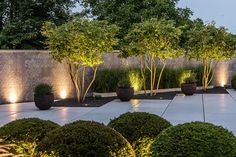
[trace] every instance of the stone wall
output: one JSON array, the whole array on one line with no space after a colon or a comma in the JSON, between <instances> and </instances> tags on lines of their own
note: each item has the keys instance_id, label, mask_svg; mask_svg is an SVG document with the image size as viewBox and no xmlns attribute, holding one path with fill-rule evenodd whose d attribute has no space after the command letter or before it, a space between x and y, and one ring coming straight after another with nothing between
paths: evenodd
<instances>
[{"instance_id":1,"label":"stone wall","mask_svg":"<svg viewBox=\"0 0 236 157\"><path fill-rule=\"evenodd\" d=\"M33 90L36 85L40 83L47 83L52 84L56 98L60 98L62 94L66 94L67 97L73 97L74 91L72 83L69 75L68 66L64 63L59 63L53 60L50 55L48 51L34 50L0 50L0 102L10 102L14 100L18 102L27 101L33 101ZM132 67L139 67L139 60L135 57L131 57L127 59L120 59L117 53L112 54L104 55L104 62L100 68L111 68L109 69ZM215 85L227 84L232 76L236 70L236 57L231 62L225 62L221 63L217 66ZM180 58L180 59L168 61L168 66L174 68L179 67L190 66L194 66L200 63L196 62L190 61L184 58Z\"/></svg>"},{"instance_id":2,"label":"stone wall","mask_svg":"<svg viewBox=\"0 0 236 157\"><path fill-rule=\"evenodd\" d=\"M53 60L47 51L27 51L23 50L9 51L0 50L0 75L1 73L0 82L0 100L3 102L10 102L14 100L18 102L27 101L33 101L33 90L36 85L40 83L49 83L53 86L56 98L60 97L61 93L64 92L69 96L73 95L73 87L68 74L68 68L66 64L61 64Z\"/></svg>"}]
</instances>

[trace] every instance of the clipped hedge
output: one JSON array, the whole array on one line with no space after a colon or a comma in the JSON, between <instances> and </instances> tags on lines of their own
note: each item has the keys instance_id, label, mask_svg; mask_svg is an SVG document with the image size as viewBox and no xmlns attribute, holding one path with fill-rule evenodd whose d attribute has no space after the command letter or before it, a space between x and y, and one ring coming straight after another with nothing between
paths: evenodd
<instances>
[{"instance_id":1,"label":"clipped hedge","mask_svg":"<svg viewBox=\"0 0 236 157\"><path fill-rule=\"evenodd\" d=\"M187 123L169 128L160 133L153 143L151 147L152 157L161 157L165 156L176 157L184 156L189 157L232 157L236 156L236 139L234 135L230 132L222 127L216 126L212 124L200 122L193 122L191 123Z\"/></svg>"},{"instance_id":2,"label":"clipped hedge","mask_svg":"<svg viewBox=\"0 0 236 157\"><path fill-rule=\"evenodd\" d=\"M85 121L77 121L66 125L60 128L53 131L44 138L39 144L37 148L37 152L42 156L46 156L69 157L115 157L119 156L124 157L128 156L129 157L136 157L132 147L126 139L120 134L114 130L104 125L95 122Z\"/></svg>"},{"instance_id":3,"label":"clipped hedge","mask_svg":"<svg viewBox=\"0 0 236 157\"><path fill-rule=\"evenodd\" d=\"M135 112L133 113L126 113L115 119L111 121L108 125L108 126L113 128L124 136L132 145L135 150L137 156L148 156L150 152L149 149L150 144L152 143L154 138L163 130L171 126L169 122L162 118L156 115L142 112Z\"/></svg>"},{"instance_id":4,"label":"clipped hedge","mask_svg":"<svg viewBox=\"0 0 236 157\"><path fill-rule=\"evenodd\" d=\"M133 69L101 69L97 71L97 74L96 79L93 86L93 90L96 92L115 92L117 87L117 84L121 78L127 77L136 88L137 85L137 90L139 90L143 89L142 79L140 69L136 68L131 68ZM196 73L197 85L202 85L203 67L201 66L196 66L198 67L190 68L176 68L174 69L170 68L166 68L163 73L161 81L160 86L161 89L170 88L176 88L180 87L181 76L186 70L190 70L194 73ZM146 80L146 86L148 90L150 87L150 75L148 70L147 69L145 74ZM158 78L159 73L160 69L157 69L157 74L156 78Z\"/></svg>"},{"instance_id":5,"label":"clipped hedge","mask_svg":"<svg viewBox=\"0 0 236 157\"><path fill-rule=\"evenodd\" d=\"M46 134L53 130L60 127L59 126L59 125L53 122L39 119L37 118L29 118L25 119L22 119L13 121L7 124L0 128L0 139L4 139L4 142L12 144L12 143L16 144L16 148L15 146L13 152L20 154L24 154L24 156L30 155L34 153L34 150L38 143Z\"/></svg>"}]
</instances>

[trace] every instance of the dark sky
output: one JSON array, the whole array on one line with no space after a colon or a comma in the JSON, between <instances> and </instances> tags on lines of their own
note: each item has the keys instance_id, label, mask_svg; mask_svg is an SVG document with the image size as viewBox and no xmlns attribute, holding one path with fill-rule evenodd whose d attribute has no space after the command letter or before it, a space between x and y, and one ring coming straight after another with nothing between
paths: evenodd
<instances>
[{"instance_id":1,"label":"dark sky","mask_svg":"<svg viewBox=\"0 0 236 157\"><path fill-rule=\"evenodd\" d=\"M177 5L180 7L189 7L194 13L193 19L198 18L198 17L203 19L205 21L203 22L208 22L215 21L218 27L219 26L225 26L231 32L235 34L236 34L236 0L180 0L179 4ZM78 6L73 10L76 11L81 10L81 8L82 7Z\"/></svg>"}]
</instances>

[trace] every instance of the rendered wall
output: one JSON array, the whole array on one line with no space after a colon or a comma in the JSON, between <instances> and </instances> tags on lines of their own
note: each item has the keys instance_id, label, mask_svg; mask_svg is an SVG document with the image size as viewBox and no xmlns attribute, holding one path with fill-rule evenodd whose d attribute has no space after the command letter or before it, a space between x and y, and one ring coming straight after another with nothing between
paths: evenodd
<instances>
[{"instance_id":1,"label":"rendered wall","mask_svg":"<svg viewBox=\"0 0 236 157\"><path fill-rule=\"evenodd\" d=\"M34 50L0 50L0 102L10 102L15 99L15 101L19 102L26 101L33 101L33 90L36 85L40 83L47 83L52 84L56 98L60 98L61 96L66 94L67 97L73 97L74 93L73 86L69 75L68 66L57 62L52 59L48 51ZM120 59L117 53L113 53L115 54L104 55L104 59L105 61L100 68L119 68L139 66L139 61L136 57L132 57L127 59ZM230 79L236 70L236 58L232 61L219 64L216 69L216 76L214 81L215 85L220 85L229 83ZM198 62L189 62L187 59L181 58L180 59L168 61L168 66L173 68L187 66L195 66Z\"/></svg>"}]
</instances>

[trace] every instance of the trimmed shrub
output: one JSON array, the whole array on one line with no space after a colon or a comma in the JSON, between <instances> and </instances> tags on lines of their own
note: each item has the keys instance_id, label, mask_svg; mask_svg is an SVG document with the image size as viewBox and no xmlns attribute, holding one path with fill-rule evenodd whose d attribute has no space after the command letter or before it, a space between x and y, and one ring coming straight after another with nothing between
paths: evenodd
<instances>
[{"instance_id":1,"label":"trimmed shrub","mask_svg":"<svg viewBox=\"0 0 236 157\"><path fill-rule=\"evenodd\" d=\"M52 86L51 86L47 84L42 83L42 84L37 85L34 90L34 94L39 95L48 95L53 93Z\"/></svg>"},{"instance_id":2,"label":"trimmed shrub","mask_svg":"<svg viewBox=\"0 0 236 157\"><path fill-rule=\"evenodd\" d=\"M182 156L191 157L231 157L236 156L236 139L232 133L221 127L212 124L200 122L193 122L191 123L187 123L169 128L160 133L153 143L151 147L152 157L161 157L165 156L176 157Z\"/></svg>"},{"instance_id":3,"label":"trimmed shrub","mask_svg":"<svg viewBox=\"0 0 236 157\"><path fill-rule=\"evenodd\" d=\"M46 134L54 129L59 128L59 125L53 122L49 121L42 120L37 118L29 118L27 119L22 119L13 121L7 124L0 128L0 138L4 140L5 143L13 144L12 143L16 144L16 147L14 147L13 152L15 152L19 154L24 154L25 156L30 155L34 153L34 150L38 143Z\"/></svg>"},{"instance_id":4,"label":"trimmed shrub","mask_svg":"<svg viewBox=\"0 0 236 157\"><path fill-rule=\"evenodd\" d=\"M148 156L150 152L149 149L151 147L149 147L153 140L162 130L167 128L171 126L169 122L162 118L156 115L142 112L136 112L132 113L126 113L115 119L111 121L108 125L109 126L113 128L124 136L132 145L135 150L137 156Z\"/></svg>"},{"instance_id":5,"label":"trimmed shrub","mask_svg":"<svg viewBox=\"0 0 236 157\"><path fill-rule=\"evenodd\" d=\"M127 156L132 157L136 157L132 147L126 139L120 134L114 130L104 125L95 122L83 121L77 121L66 125L60 128L53 131L44 138L40 143L37 148L38 154L41 154L41 156L54 156L50 154L53 154L58 157L69 157L67 156L74 157L114 157L121 156L125 157Z\"/></svg>"}]
</instances>

